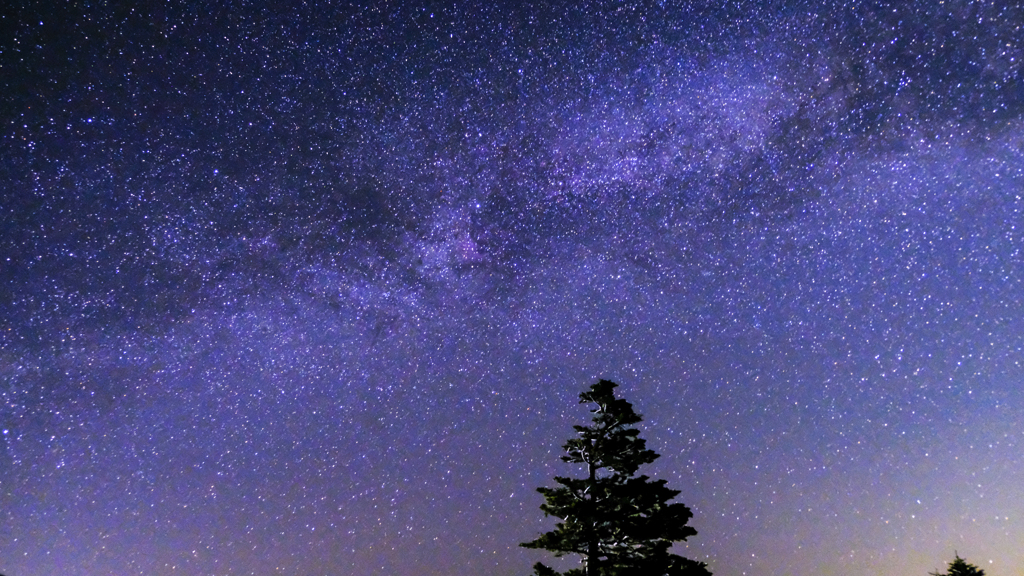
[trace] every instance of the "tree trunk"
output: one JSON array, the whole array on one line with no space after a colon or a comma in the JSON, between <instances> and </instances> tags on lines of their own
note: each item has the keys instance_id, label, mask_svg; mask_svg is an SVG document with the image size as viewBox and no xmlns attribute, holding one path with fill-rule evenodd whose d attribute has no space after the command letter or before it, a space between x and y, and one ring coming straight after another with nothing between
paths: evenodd
<instances>
[{"instance_id":1,"label":"tree trunk","mask_svg":"<svg viewBox=\"0 0 1024 576\"><path fill-rule=\"evenodd\" d=\"M588 536L588 550L585 570L586 576L599 576L595 564L598 553L598 546L595 523L596 519L595 508L595 496L596 470L592 460L588 463L589 475L589 483L588 494L590 506L588 512L589 533Z\"/></svg>"}]
</instances>

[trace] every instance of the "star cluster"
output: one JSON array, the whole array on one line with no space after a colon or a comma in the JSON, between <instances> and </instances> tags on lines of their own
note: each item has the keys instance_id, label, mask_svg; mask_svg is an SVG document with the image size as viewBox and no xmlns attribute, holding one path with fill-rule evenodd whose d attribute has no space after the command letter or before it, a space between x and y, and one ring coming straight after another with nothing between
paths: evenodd
<instances>
[{"instance_id":1,"label":"star cluster","mask_svg":"<svg viewBox=\"0 0 1024 576\"><path fill-rule=\"evenodd\" d=\"M1005 1L835 2L426 2L252 2L19 2L0 13L0 551L0 571L9 576L217 574L393 575L524 574L545 554L516 546L553 527L534 488L573 471L558 462L559 446L588 415L575 396L599 377L615 380L644 417L643 435L662 458L645 471L679 489L700 534L678 548L720 574L926 574L958 553L994 576L1024 576L1024 431L1024 7Z\"/></svg>"}]
</instances>

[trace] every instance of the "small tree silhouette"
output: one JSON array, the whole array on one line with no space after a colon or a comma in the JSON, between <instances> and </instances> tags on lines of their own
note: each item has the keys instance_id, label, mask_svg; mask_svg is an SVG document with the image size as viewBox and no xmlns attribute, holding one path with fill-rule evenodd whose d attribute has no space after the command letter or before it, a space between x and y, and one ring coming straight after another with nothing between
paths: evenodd
<instances>
[{"instance_id":1,"label":"small tree silhouette","mask_svg":"<svg viewBox=\"0 0 1024 576\"><path fill-rule=\"evenodd\" d=\"M937 572L931 572L930 576L984 576L984 570L980 569L976 566L968 563L956 553L954 561L950 562L947 571L943 573Z\"/></svg>"}]
</instances>

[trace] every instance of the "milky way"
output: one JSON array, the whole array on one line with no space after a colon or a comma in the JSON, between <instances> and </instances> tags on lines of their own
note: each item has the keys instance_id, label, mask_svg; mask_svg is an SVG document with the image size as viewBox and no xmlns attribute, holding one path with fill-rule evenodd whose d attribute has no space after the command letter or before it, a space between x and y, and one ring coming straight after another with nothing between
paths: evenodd
<instances>
[{"instance_id":1,"label":"milky way","mask_svg":"<svg viewBox=\"0 0 1024 576\"><path fill-rule=\"evenodd\" d=\"M1024 576L1024 77L1024 10L1014 2L607 2L579 5L414 2L316 5L287 1L216 3L16 3L0 20L0 572L8 575L521 575L549 555L517 546L554 526L534 489L575 471L557 461L561 444L588 415L576 395L599 378L614 379L644 418L643 435L663 457L644 471L679 489L699 533L677 550L723 575L924 575L959 555L995 576Z\"/></svg>"}]
</instances>

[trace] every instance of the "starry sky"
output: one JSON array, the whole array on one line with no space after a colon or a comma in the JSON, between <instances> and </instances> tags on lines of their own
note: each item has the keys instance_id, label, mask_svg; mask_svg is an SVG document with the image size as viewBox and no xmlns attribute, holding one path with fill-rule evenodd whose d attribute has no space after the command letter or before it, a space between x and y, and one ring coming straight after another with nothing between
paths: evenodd
<instances>
[{"instance_id":1,"label":"starry sky","mask_svg":"<svg viewBox=\"0 0 1024 576\"><path fill-rule=\"evenodd\" d=\"M403 576L522 575L550 555L517 546L554 527L534 489L577 471L558 461L561 445L589 415L576 396L600 377L615 380L640 414L642 434L663 457L643 471L680 490L699 533L676 552L704 562L719 576L903 576L944 568L956 552L994 576L1024 576L1024 10L1014 0L868 1L339 2L13 1L0 12L0 572L8 576L189 575Z\"/></svg>"}]
</instances>

